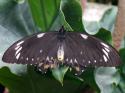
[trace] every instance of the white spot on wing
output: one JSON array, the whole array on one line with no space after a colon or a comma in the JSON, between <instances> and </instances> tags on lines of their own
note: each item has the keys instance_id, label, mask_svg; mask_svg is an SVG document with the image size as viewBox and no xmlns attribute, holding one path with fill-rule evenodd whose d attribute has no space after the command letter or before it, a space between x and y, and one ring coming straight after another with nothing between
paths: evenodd
<instances>
[{"instance_id":1,"label":"white spot on wing","mask_svg":"<svg viewBox=\"0 0 125 93\"><path fill-rule=\"evenodd\" d=\"M106 56L104 55L103 54L104 61L107 62L108 60Z\"/></svg>"},{"instance_id":2,"label":"white spot on wing","mask_svg":"<svg viewBox=\"0 0 125 93\"><path fill-rule=\"evenodd\" d=\"M74 61L71 59L70 62L71 63Z\"/></svg>"},{"instance_id":3,"label":"white spot on wing","mask_svg":"<svg viewBox=\"0 0 125 93\"><path fill-rule=\"evenodd\" d=\"M39 63L38 67L39 66L40 68L43 64L44 63Z\"/></svg>"},{"instance_id":4,"label":"white spot on wing","mask_svg":"<svg viewBox=\"0 0 125 93\"><path fill-rule=\"evenodd\" d=\"M107 57L109 58L109 56L106 50L102 49L102 50Z\"/></svg>"},{"instance_id":5,"label":"white spot on wing","mask_svg":"<svg viewBox=\"0 0 125 93\"><path fill-rule=\"evenodd\" d=\"M17 43L17 46L19 46L23 43L25 42L23 41L19 41L21 42Z\"/></svg>"},{"instance_id":6,"label":"white spot on wing","mask_svg":"<svg viewBox=\"0 0 125 93\"><path fill-rule=\"evenodd\" d=\"M16 56L17 61L18 60L20 56L20 54L19 52Z\"/></svg>"},{"instance_id":7,"label":"white spot on wing","mask_svg":"<svg viewBox=\"0 0 125 93\"><path fill-rule=\"evenodd\" d=\"M39 69L37 70L41 71L43 70Z\"/></svg>"},{"instance_id":8,"label":"white spot on wing","mask_svg":"<svg viewBox=\"0 0 125 93\"><path fill-rule=\"evenodd\" d=\"M16 48L15 46L15 50L19 49L20 46L17 46Z\"/></svg>"},{"instance_id":9,"label":"white spot on wing","mask_svg":"<svg viewBox=\"0 0 125 93\"><path fill-rule=\"evenodd\" d=\"M68 61L68 58L65 60Z\"/></svg>"},{"instance_id":10,"label":"white spot on wing","mask_svg":"<svg viewBox=\"0 0 125 93\"><path fill-rule=\"evenodd\" d=\"M75 58L74 62L77 63L77 60Z\"/></svg>"},{"instance_id":11,"label":"white spot on wing","mask_svg":"<svg viewBox=\"0 0 125 93\"><path fill-rule=\"evenodd\" d=\"M40 53L42 53L42 50L40 50Z\"/></svg>"},{"instance_id":12,"label":"white spot on wing","mask_svg":"<svg viewBox=\"0 0 125 93\"><path fill-rule=\"evenodd\" d=\"M32 58L32 61L34 61L34 58Z\"/></svg>"},{"instance_id":13,"label":"white spot on wing","mask_svg":"<svg viewBox=\"0 0 125 93\"><path fill-rule=\"evenodd\" d=\"M111 51L107 48L104 49L108 52L109 52Z\"/></svg>"},{"instance_id":14,"label":"white spot on wing","mask_svg":"<svg viewBox=\"0 0 125 93\"><path fill-rule=\"evenodd\" d=\"M37 35L37 38L39 38L43 37L45 33L41 33Z\"/></svg>"},{"instance_id":15,"label":"white spot on wing","mask_svg":"<svg viewBox=\"0 0 125 93\"><path fill-rule=\"evenodd\" d=\"M92 61L88 61L89 65L91 62Z\"/></svg>"},{"instance_id":16,"label":"white spot on wing","mask_svg":"<svg viewBox=\"0 0 125 93\"><path fill-rule=\"evenodd\" d=\"M81 71L84 72L84 70Z\"/></svg>"},{"instance_id":17,"label":"white spot on wing","mask_svg":"<svg viewBox=\"0 0 125 93\"><path fill-rule=\"evenodd\" d=\"M81 50L80 54L82 55L83 53Z\"/></svg>"},{"instance_id":18,"label":"white spot on wing","mask_svg":"<svg viewBox=\"0 0 125 93\"><path fill-rule=\"evenodd\" d=\"M94 60L95 63L98 61Z\"/></svg>"},{"instance_id":19,"label":"white spot on wing","mask_svg":"<svg viewBox=\"0 0 125 93\"><path fill-rule=\"evenodd\" d=\"M21 51L22 47L21 47L16 51L15 55L17 55L17 53L19 53Z\"/></svg>"},{"instance_id":20,"label":"white spot on wing","mask_svg":"<svg viewBox=\"0 0 125 93\"><path fill-rule=\"evenodd\" d=\"M28 62L28 57L26 59Z\"/></svg>"},{"instance_id":21,"label":"white spot on wing","mask_svg":"<svg viewBox=\"0 0 125 93\"><path fill-rule=\"evenodd\" d=\"M53 60L53 57L51 57L51 60Z\"/></svg>"},{"instance_id":22,"label":"white spot on wing","mask_svg":"<svg viewBox=\"0 0 125 93\"><path fill-rule=\"evenodd\" d=\"M47 56L46 60L49 61L49 57Z\"/></svg>"},{"instance_id":23,"label":"white spot on wing","mask_svg":"<svg viewBox=\"0 0 125 93\"><path fill-rule=\"evenodd\" d=\"M83 37L81 38L87 39L88 37L88 36L84 34L79 34Z\"/></svg>"},{"instance_id":24,"label":"white spot on wing","mask_svg":"<svg viewBox=\"0 0 125 93\"><path fill-rule=\"evenodd\" d=\"M100 43L107 48L108 48L110 47L106 44L102 42Z\"/></svg>"}]
</instances>

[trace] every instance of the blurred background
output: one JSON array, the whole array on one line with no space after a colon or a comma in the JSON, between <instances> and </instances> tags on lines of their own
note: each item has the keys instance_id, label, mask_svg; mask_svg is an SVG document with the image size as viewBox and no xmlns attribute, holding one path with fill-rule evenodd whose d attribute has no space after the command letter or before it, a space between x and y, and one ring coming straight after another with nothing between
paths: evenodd
<instances>
[{"instance_id":1,"label":"blurred background","mask_svg":"<svg viewBox=\"0 0 125 93\"><path fill-rule=\"evenodd\" d=\"M97 3L108 4L117 5L118 4L118 0L88 0L88 2L93 2Z\"/></svg>"}]
</instances>

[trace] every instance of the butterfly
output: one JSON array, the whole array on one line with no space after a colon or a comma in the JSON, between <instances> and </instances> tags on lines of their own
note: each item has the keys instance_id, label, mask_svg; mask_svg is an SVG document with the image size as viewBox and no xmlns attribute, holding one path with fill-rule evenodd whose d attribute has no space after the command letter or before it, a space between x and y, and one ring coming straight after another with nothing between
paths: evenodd
<instances>
[{"instance_id":1,"label":"butterfly","mask_svg":"<svg viewBox=\"0 0 125 93\"><path fill-rule=\"evenodd\" d=\"M112 46L93 36L89 35L85 33L75 32L69 32L64 29L64 27L62 27L59 31L42 33L37 33L33 35L26 37L18 41L8 48L6 52L4 54L2 59L3 61L8 63L25 64L36 65L39 70L40 71L45 72L49 69L53 69L54 68L62 66L60 65L65 65L70 67L74 69L76 72L80 72L84 70L84 68L89 67L101 67L99 66L107 67L118 66L120 63L120 57L118 53Z\"/></svg>"}]
</instances>

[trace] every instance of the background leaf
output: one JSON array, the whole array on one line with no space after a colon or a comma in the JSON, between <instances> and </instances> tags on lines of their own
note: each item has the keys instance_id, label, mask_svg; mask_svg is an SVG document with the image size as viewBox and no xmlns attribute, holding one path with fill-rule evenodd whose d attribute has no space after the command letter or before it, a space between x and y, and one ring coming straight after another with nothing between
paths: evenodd
<instances>
[{"instance_id":1,"label":"background leaf","mask_svg":"<svg viewBox=\"0 0 125 93\"><path fill-rule=\"evenodd\" d=\"M124 65L125 63L125 48L123 48L119 50L119 52L121 59Z\"/></svg>"},{"instance_id":2,"label":"background leaf","mask_svg":"<svg viewBox=\"0 0 125 93\"><path fill-rule=\"evenodd\" d=\"M31 34L35 32L36 32L34 27L34 24L32 20L30 12L29 12L27 3L21 4L23 5L18 5L15 1L11 0L0 0L0 20L1 18L0 23L0 46L1 44L0 49L0 67L7 66L11 69L12 72L17 74L21 73L26 72L26 67L22 65L11 64L7 64L2 62L2 56L6 49L13 43L23 37Z\"/></svg>"},{"instance_id":3,"label":"background leaf","mask_svg":"<svg viewBox=\"0 0 125 93\"><path fill-rule=\"evenodd\" d=\"M102 67L98 68L95 72L95 78L96 82L98 85L100 89L101 93L114 93L114 89L117 88L118 83L119 85L120 79L120 75L117 70L116 68L115 70L115 67L110 68L112 67Z\"/></svg>"},{"instance_id":4,"label":"background leaf","mask_svg":"<svg viewBox=\"0 0 125 93\"><path fill-rule=\"evenodd\" d=\"M85 8L88 8L84 10L87 12L85 12L87 15L84 14L83 17L83 21L86 32L93 35L97 33L101 27L102 28L103 28L109 31L114 31L114 24L116 20L117 12L118 10L116 6L112 6L100 4L90 4L92 3L86 5L88 6Z\"/></svg>"},{"instance_id":5,"label":"background leaf","mask_svg":"<svg viewBox=\"0 0 125 93\"><path fill-rule=\"evenodd\" d=\"M82 10L79 2L77 1L79 0L62 0L61 4L61 8L64 14L65 18L65 19L74 31L84 31L84 28L82 22Z\"/></svg>"},{"instance_id":6,"label":"background leaf","mask_svg":"<svg viewBox=\"0 0 125 93\"><path fill-rule=\"evenodd\" d=\"M104 41L108 43L108 44L112 44L112 37L111 32L103 28L102 28L98 31L99 32L94 35L98 38L99 38Z\"/></svg>"},{"instance_id":7,"label":"background leaf","mask_svg":"<svg viewBox=\"0 0 125 93\"><path fill-rule=\"evenodd\" d=\"M52 73L56 80L57 79L62 85L63 87L63 80L65 75L68 70L68 67L59 67L61 68L56 68L52 70Z\"/></svg>"},{"instance_id":8,"label":"background leaf","mask_svg":"<svg viewBox=\"0 0 125 93\"><path fill-rule=\"evenodd\" d=\"M60 4L60 0L45 0L47 1L43 0L28 0L28 4L29 3L33 18L37 27L42 31L47 31L49 28L50 30L50 28L53 24L58 15L59 11Z\"/></svg>"},{"instance_id":9,"label":"background leaf","mask_svg":"<svg viewBox=\"0 0 125 93\"><path fill-rule=\"evenodd\" d=\"M23 76L18 76L13 74L8 70L10 69L3 67L0 71L0 79L1 83L10 89L10 93L58 93L56 92L61 93L77 93L78 90L80 85L81 85L81 82L77 80L71 79L70 78L70 77L65 78L64 85L62 88L61 84L54 79L52 78L51 74L48 73L45 75L37 73L36 72L31 66L30 68L29 66L28 71L27 73L22 75ZM23 88L22 86L23 84Z\"/></svg>"}]
</instances>

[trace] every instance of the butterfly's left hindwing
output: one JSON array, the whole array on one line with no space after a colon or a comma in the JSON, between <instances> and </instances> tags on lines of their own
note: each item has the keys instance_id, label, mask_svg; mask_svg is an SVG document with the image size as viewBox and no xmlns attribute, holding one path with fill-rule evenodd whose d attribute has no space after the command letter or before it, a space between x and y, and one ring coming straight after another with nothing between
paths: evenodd
<instances>
[{"instance_id":1,"label":"butterfly's left hindwing","mask_svg":"<svg viewBox=\"0 0 125 93\"><path fill-rule=\"evenodd\" d=\"M9 48L8 49L5 53L3 57L3 61L9 63L25 64L34 64L39 63L44 60L46 60L44 59L48 56L53 56L53 57L57 54L55 54L57 50L55 49L57 45L57 39L55 34L57 33L47 32L49 33L41 33L35 34L26 38L20 40L15 43ZM50 52L51 50L51 54Z\"/></svg>"}]
</instances>

